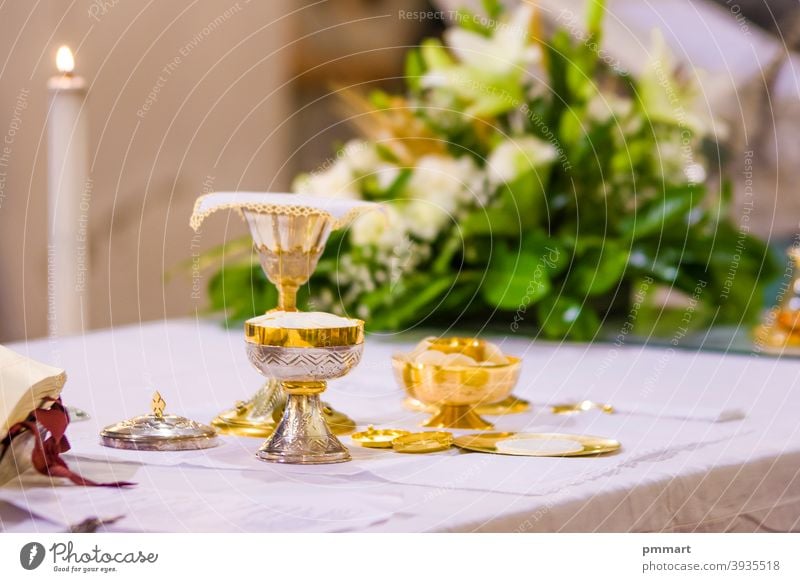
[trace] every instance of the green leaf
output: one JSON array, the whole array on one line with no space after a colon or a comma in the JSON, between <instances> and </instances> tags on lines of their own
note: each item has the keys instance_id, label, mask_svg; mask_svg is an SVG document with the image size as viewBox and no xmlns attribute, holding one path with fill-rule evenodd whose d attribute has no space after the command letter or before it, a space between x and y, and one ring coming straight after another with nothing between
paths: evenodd
<instances>
[{"instance_id":1,"label":"green leaf","mask_svg":"<svg viewBox=\"0 0 800 582\"><path fill-rule=\"evenodd\" d=\"M550 296L541 301L537 307L537 313L542 332L547 337L553 339L562 339L567 337L571 339L586 341L594 338L600 326L600 322L596 313L589 307L571 298L562 295L560 296Z\"/></svg>"},{"instance_id":2,"label":"green leaf","mask_svg":"<svg viewBox=\"0 0 800 582\"><path fill-rule=\"evenodd\" d=\"M210 279L208 287L208 293L210 301L209 309L213 312L223 312L228 323L239 322L264 312L277 304L277 292L272 284L267 281L259 264L235 263L226 265Z\"/></svg>"},{"instance_id":3,"label":"green leaf","mask_svg":"<svg viewBox=\"0 0 800 582\"><path fill-rule=\"evenodd\" d=\"M613 240L605 240L599 245L588 249L579 255L567 277L567 286L572 294L579 296L601 295L615 288L622 279L628 264L629 251Z\"/></svg>"},{"instance_id":4,"label":"green leaf","mask_svg":"<svg viewBox=\"0 0 800 582\"><path fill-rule=\"evenodd\" d=\"M421 91L421 86L422 78L426 72L426 66L419 49L413 48L406 53L405 66L405 79L408 86L412 93L416 94Z\"/></svg>"},{"instance_id":5,"label":"green leaf","mask_svg":"<svg viewBox=\"0 0 800 582\"><path fill-rule=\"evenodd\" d=\"M420 48L422 58L426 66L426 70L445 69L452 67L456 64L439 39L429 38L422 41Z\"/></svg>"},{"instance_id":6,"label":"green leaf","mask_svg":"<svg viewBox=\"0 0 800 582\"><path fill-rule=\"evenodd\" d=\"M383 197L388 200L393 200L399 198L411 178L413 174L413 170L410 168L402 168L399 172L397 176L385 191Z\"/></svg>"},{"instance_id":7,"label":"green leaf","mask_svg":"<svg viewBox=\"0 0 800 582\"><path fill-rule=\"evenodd\" d=\"M573 100L567 81L567 71L570 66L570 61L572 50L570 37L568 32L562 29L556 31L546 48L548 54L547 62L551 92L554 96L550 118L546 120L548 126L553 127L557 126L564 110Z\"/></svg>"},{"instance_id":8,"label":"green leaf","mask_svg":"<svg viewBox=\"0 0 800 582\"><path fill-rule=\"evenodd\" d=\"M537 264L542 263L548 268L548 274L551 279L558 275L569 265L570 259L570 255L565 244L556 237L548 236L543 230L532 230L524 235L521 243L525 253L532 255L537 257Z\"/></svg>"},{"instance_id":9,"label":"green leaf","mask_svg":"<svg viewBox=\"0 0 800 582\"><path fill-rule=\"evenodd\" d=\"M538 168L525 173L514 180L502 186L500 190L498 205L506 211L519 217L519 222L524 230L540 225L544 204L544 186L551 167Z\"/></svg>"},{"instance_id":10,"label":"green leaf","mask_svg":"<svg viewBox=\"0 0 800 582\"><path fill-rule=\"evenodd\" d=\"M452 269L451 262L456 253L463 248L464 242L462 238L458 236L453 236L447 239L437 254L431 266L431 272L438 275L443 275L449 273Z\"/></svg>"},{"instance_id":11,"label":"green leaf","mask_svg":"<svg viewBox=\"0 0 800 582\"><path fill-rule=\"evenodd\" d=\"M494 208L490 207L476 209L464 218L460 223L460 227L464 237L485 236L501 236L518 237L521 232L521 228L519 217L503 208Z\"/></svg>"},{"instance_id":12,"label":"green leaf","mask_svg":"<svg viewBox=\"0 0 800 582\"><path fill-rule=\"evenodd\" d=\"M590 36L595 42L599 43L602 35L602 23L605 11L605 0L588 0L587 13L587 30Z\"/></svg>"},{"instance_id":13,"label":"green leaf","mask_svg":"<svg viewBox=\"0 0 800 582\"><path fill-rule=\"evenodd\" d=\"M630 254L629 263L632 269L640 273L645 273L653 276L664 283L675 283L679 275L681 260L681 249L667 246L662 247L656 242L642 242L634 245Z\"/></svg>"},{"instance_id":14,"label":"green leaf","mask_svg":"<svg viewBox=\"0 0 800 582\"><path fill-rule=\"evenodd\" d=\"M498 245L489 264L486 277L481 288L482 297L491 305L504 310L515 311L527 309L528 306L537 302L549 292L551 287L548 266L535 255L524 252L515 253L509 250L503 245Z\"/></svg>"},{"instance_id":15,"label":"green leaf","mask_svg":"<svg viewBox=\"0 0 800 582\"><path fill-rule=\"evenodd\" d=\"M368 98L369 102L377 109L386 109L391 107L391 98L385 91L376 89L370 92Z\"/></svg>"},{"instance_id":16,"label":"green leaf","mask_svg":"<svg viewBox=\"0 0 800 582\"><path fill-rule=\"evenodd\" d=\"M456 17L455 19L458 26L463 29L488 37L492 36L492 28L482 23L484 19L481 19L474 11L462 8L457 10Z\"/></svg>"},{"instance_id":17,"label":"green leaf","mask_svg":"<svg viewBox=\"0 0 800 582\"><path fill-rule=\"evenodd\" d=\"M423 313L424 309L434 302L441 299L453 286L455 282L455 276L431 278L425 274L407 277L394 286L386 285L360 298L358 303L369 307L373 315L370 318L370 324L378 329L397 329L420 322L429 313Z\"/></svg>"},{"instance_id":18,"label":"green leaf","mask_svg":"<svg viewBox=\"0 0 800 582\"><path fill-rule=\"evenodd\" d=\"M498 0L482 0L482 3L484 10L490 19L496 20L500 17L504 10L503 4Z\"/></svg>"},{"instance_id":19,"label":"green leaf","mask_svg":"<svg viewBox=\"0 0 800 582\"><path fill-rule=\"evenodd\" d=\"M666 189L664 195L643 203L635 212L623 218L620 222L622 232L634 240L665 231L670 227L686 221L687 216L690 210L702 200L703 188L695 185L685 185Z\"/></svg>"},{"instance_id":20,"label":"green leaf","mask_svg":"<svg viewBox=\"0 0 800 582\"><path fill-rule=\"evenodd\" d=\"M400 161L393 151L384 144L380 143L376 143L375 148L376 152L381 159L390 163L396 164L400 163Z\"/></svg>"}]
</instances>

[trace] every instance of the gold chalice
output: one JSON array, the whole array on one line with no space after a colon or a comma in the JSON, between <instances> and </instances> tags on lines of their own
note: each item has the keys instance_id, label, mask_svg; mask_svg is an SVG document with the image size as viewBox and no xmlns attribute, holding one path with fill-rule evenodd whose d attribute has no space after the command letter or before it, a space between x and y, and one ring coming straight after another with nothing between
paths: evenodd
<instances>
[{"instance_id":1,"label":"gold chalice","mask_svg":"<svg viewBox=\"0 0 800 582\"><path fill-rule=\"evenodd\" d=\"M269 379L269 388L261 391L268 404L248 407L262 418L275 417L279 406L283 408L280 420L257 454L264 461L301 464L342 462L351 459L348 451L333 434L326 420L331 411L319 400L328 380L342 376L359 363L363 349L364 321L319 312L305 313L297 312L296 295L299 287L307 283L316 267L331 232L374 204L301 195L261 193L217 193L199 198L190 224L197 230L207 215L220 209L233 208L239 211L248 225L265 275L278 288L279 298L278 307L264 315L247 320L245 327L247 356L257 370ZM232 427L239 418L230 414L214 422ZM284 393L280 399L276 393L278 388Z\"/></svg>"},{"instance_id":2,"label":"gold chalice","mask_svg":"<svg viewBox=\"0 0 800 582\"><path fill-rule=\"evenodd\" d=\"M424 425L428 427L484 430L493 428L493 424L483 419L476 411L478 406L495 404L509 397L518 380L521 366L521 359L507 355L507 363L499 364L487 362L485 355L485 341L472 338L446 338L431 341L431 348L448 353L458 353L468 356L476 361L477 365L453 365L415 362L405 355L397 355L392 358L393 367L398 383L408 391L411 396L426 405L436 407L437 411Z\"/></svg>"}]
</instances>

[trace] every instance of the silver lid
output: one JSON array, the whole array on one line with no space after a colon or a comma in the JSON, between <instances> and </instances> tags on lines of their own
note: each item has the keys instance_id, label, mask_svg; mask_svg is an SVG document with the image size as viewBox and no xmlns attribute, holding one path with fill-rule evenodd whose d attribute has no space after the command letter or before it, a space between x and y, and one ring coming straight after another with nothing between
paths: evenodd
<instances>
[{"instance_id":1,"label":"silver lid","mask_svg":"<svg viewBox=\"0 0 800 582\"><path fill-rule=\"evenodd\" d=\"M216 446L218 442L213 428L183 417L164 413L166 404L159 392L155 392L152 403L153 413L139 416L105 427L100 434L102 444L109 447L124 449L170 451L203 449Z\"/></svg>"}]
</instances>

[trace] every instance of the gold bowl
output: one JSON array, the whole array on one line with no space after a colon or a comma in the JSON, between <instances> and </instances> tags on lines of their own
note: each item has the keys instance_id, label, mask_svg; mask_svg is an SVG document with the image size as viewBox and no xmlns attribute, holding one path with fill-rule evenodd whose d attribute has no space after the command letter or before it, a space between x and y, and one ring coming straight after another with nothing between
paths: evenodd
<instances>
[{"instance_id":1,"label":"gold bowl","mask_svg":"<svg viewBox=\"0 0 800 582\"><path fill-rule=\"evenodd\" d=\"M475 410L478 406L492 404L502 401L510 395L519 378L521 359L507 355L508 364L444 365L412 362L406 355L396 355L392 358L393 368L398 382L414 398L426 404L438 407L438 411L423 425L428 427L484 430L493 428L493 424L481 418ZM485 341L472 338L447 338L431 341L431 348L448 353L459 353L469 356L479 362L484 361Z\"/></svg>"}]
</instances>

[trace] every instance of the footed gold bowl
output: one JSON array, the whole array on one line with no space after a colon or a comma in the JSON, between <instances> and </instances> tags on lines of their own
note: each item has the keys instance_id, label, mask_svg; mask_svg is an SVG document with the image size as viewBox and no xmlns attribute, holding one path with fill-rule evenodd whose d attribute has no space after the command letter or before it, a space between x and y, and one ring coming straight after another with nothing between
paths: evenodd
<instances>
[{"instance_id":1,"label":"footed gold bowl","mask_svg":"<svg viewBox=\"0 0 800 582\"><path fill-rule=\"evenodd\" d=\"M399 383L414 398L425 404L437 407L438 411L424 424L429 427L484 430L493 428L493 424L483 419L474 409L479 406L495 404L509 397L518 380L521 367L521 359L508 355L506 364L444 365L413 362L404 355L396 355L392 358L394 373ZM468 338L450 338L431 342L432 348L449 353L461 353L481 362L483 358L483 340Z\"/></svg>"}]
</instances>

